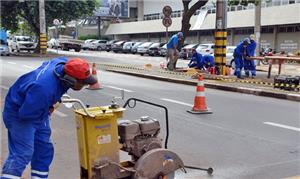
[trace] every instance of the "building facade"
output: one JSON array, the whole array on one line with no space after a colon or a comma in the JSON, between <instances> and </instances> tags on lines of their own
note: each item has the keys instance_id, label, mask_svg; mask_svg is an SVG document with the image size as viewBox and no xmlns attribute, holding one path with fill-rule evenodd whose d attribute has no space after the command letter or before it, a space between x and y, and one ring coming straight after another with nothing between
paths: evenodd
<instances>
[{"instance_id":1,"label":"building facade","mask_svg":"<svg viewBox=\"0 0 300 179\"><path fill-rule=\"evenodd\" d=\"M173 24L169 28L169 36L177 32L181 29L182 10L183 9L181 0L167 0L163 1L153 0L135 0L129 1L130 5L130 18L120 23L108 23L104 31L103 29L103 34L115 39L121 39L137 41L167 42L165 28L162 24L162 17L163 19L162 9L165 5L169 5L173 8L172 19ZM266 2L262 1L261 26L261 47L267 47L282 51L294 53L300 49L300 0L273 0ZM228 45L235 45L241 40L254 32L254 5L250 3L247 7L243 6L228 6L227 19ZM186 43L214 43L215 18L215 3L211 0L206 6L196 11L196 13L190 18L191 29L186 39ZM207 13L201 26L195 27L197 23L197 18L202 10L207 12ZM84 27L87 29L97 29L97 26L92 26ZM196 1L194 0L190 3L192 4Z\"/></svg>"}]
</instances>

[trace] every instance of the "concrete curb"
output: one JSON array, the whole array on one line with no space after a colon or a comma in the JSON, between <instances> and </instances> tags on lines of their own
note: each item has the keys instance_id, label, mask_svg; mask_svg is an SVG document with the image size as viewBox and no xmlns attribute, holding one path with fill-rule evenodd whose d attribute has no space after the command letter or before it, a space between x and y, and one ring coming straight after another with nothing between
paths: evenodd
<instances>
[{"instance_id":1,"label":"concrete curb","mask_svg":"<svg viewBox=\"0 0 300 179\"><path fill-rule=\"evenodd\" d=\"M300 94L290 94L286 93L269 91L265 90L252 88L244 87L235 87L218 84L211 83L207 82L209 80L205 80L205 87L215 89L223 90L227 91L236 92L247 94L251 94L253 95L269 97L294 101L296 101L300 102ZM146 74L137 73L133 72L123 71L108 69L105 70L107 71L124 74L129 75L131 75L144 78L157 80L170 82L175 83L190 85L195 86L197 85L197 82L193 81L179 79L173 78L169 78L161 76Z\"/></svg>"}]
</instances>

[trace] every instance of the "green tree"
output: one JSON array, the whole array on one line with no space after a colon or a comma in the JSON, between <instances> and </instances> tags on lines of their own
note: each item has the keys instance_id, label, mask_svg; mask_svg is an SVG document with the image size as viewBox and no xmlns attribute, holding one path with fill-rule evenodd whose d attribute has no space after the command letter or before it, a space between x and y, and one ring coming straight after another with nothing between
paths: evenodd
<instances>
[{"instance_id":1,"label":"green tree","mask_svg":"<svg viewBox=\"0 0 300 179\"><path fill-rule=\"evenodd\" d=\"M19 29L19 22L22 18L30 27L33 31L36 36L39 37L40 30L39 21L39 6L38 1L28 1L22 0L24 1L10 0L0 0L1 10L1 26L8 30L15 32ZM98 0L79 0L73 1L59 0L51 1L45 0L45 8L46 22L46 26L50 26L53 25L53 19L59 19L66 23L67 22L86 16L91 16L94 10L98 3Z\"/></svg>"}]
</instances>

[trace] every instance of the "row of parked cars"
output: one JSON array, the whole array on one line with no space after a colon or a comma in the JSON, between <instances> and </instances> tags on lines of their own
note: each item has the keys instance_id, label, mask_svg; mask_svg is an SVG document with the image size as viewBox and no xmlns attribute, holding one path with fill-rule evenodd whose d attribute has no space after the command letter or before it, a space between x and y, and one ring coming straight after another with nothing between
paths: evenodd
<instances>
[{"instance_id":1,"label":"row of parked cars","mask_svg":"<svg viewBox=\"0 0 300 179\"><path fill-rule=\"evenodd\" d=\"M167 48L165 43L155 42L138 42L119 40L113 40L109 41L103 40L89 39L84 42L84 44L82 47L83 50L97 50L102 51L100 50L112 51L116 53L128 53L144 55L155 56L166 56ZM201 55L208 54L213 55L214 51L214 44L212 43L202 44L198 44L184 44L179 54L180 58L189 60L192 56L192 51L194 48L197 52L203 54ZM236 46L227 46L226 61L226 65L232 65L233 61L233 53Z\"/></svg>"}]
</instances>

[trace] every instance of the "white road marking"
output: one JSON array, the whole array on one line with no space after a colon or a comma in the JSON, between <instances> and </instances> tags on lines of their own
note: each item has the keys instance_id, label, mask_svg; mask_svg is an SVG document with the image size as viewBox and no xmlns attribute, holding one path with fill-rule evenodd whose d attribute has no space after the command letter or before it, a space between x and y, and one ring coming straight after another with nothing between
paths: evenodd
<instances>
[{"instance_id":1,"label":"white road marking","mask_svg":"<svg viewBox=\"0 0 300 179\"><path fill-rule=\"evenodd\" d=\"M135 92L130 90L125 89L112 86L105 86L107 85L103 86L106 87L118 90L124 90L126 92Z\"/></svg>"},{"instance_id":2,"label":"white road marking","mask_svg":"<svg viewBox=\"0 0 300 179\"><path fill-rule=\"evenodd\" d=\"M12 62L6 62L13 65L16 65L16 63Z\"/></svg>"},{"instance_id":3,"label":"white road marking","mask_svg":"<svg viewBox=\"0 0 300 179\"><path fill-rule=\"evenodd\" d=\"M300 132L300 128L295 127L291 126L289 126L281 124L270 122L265 122L263 123L269 125L283 128L293 130Z\"/></svg>"},{"instance_id":4,"label":"white road marking","mask_svg":"<svg viewBox=\"0 0 300 179\"><path fill-rule=\"evenodd\" d=\"M66 114L61 112L57 110L55 110L53 114L54 114L60 117L67 117L67 115Z\"/></svg>"},{"instance_id":5,"label":"white road marking","mask_svg":"<svg viewBox=\"0 0 300 179\"><path fill-rule=\"evenodd\" d=\"M21 65L24 67L31 69L33 69L33 67L31 66L25 65Z\"/></svg>"},{"instance_id":6,"label":"white road marking","mask_svg":"<svg viewBox=\"0 0 300 179\"><path fill-rule=\"evenodd\" d=\"M186 103L174 100L165 98L161 98L161 100L162 100L175 103L187 106L193 107L193 105L191 104Z\"/></svg>"},{"instance_id":7,"label":"white road marking","mask_svg":"<svg viewBox=\"0 0 300 179\"><path fill-rule=\"evenodd\" d=\"M2 85L0 85L0 88L7 90L9 89L9 87Z\"/></svg>"}]
</instances>

